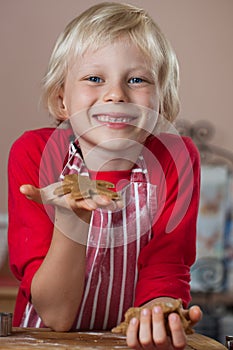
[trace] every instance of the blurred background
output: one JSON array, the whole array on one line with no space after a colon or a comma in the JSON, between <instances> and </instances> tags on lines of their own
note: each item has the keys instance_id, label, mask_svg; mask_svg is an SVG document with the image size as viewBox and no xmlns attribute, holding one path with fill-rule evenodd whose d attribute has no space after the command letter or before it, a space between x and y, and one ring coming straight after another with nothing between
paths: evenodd
<instances>
[{"instance_id":1,"label":"blurred background","mask_svg":"<svg viewBox=\"0 0 233 350\"><path fill-rule=\"evenodd\" d=\"M198 227L198 260L192 272L193 276L192 288L194 301L204 305L205 315L200 331L222 341L227 332L232 332L233 319L232 315L233 299L233 273L232 182L232 162L233 143L232 132L233 70L232 66L233 58L233 0L132 0L128 2L146 8L170 41L176 52L180 63L181 79L180 97L181 101L181 110L178 121L181 132L194 138L203 156L203 165L202 170L203 178L202 197ZM0 181L1 194L0 211L0 311L11 311L13 308L17 285L8 268L7 244L7 161L11 144L26 130L52 125L53 121L40 103L41 83L53 46L58 35L69 21L88 7L99 2L92 0L42 0L38 1L28 0L0 0L0 34L1 56L0 74L1 80L1 131L0 140L1 144L0 165L1 172ZM213 231L213 227L217 227L217 233ZM208 249L203 245L208 241ZM207 157L211 152L212 158Z\"/></svg>"}]
</instances>

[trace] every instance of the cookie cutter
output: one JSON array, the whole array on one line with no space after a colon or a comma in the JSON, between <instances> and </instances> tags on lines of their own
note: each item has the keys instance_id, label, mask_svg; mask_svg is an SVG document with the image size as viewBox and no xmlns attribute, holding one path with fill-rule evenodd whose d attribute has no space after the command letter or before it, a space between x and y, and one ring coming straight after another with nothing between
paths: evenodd
<instances>
[{"instance_id":1,"label":"cookie cutter","mask_svg":"<svg viewBox=\"0 0 233 350\"><path fill-rule=\"evenodd\" d=\"M12 313L0 312L0 337L3 337L11 335L12 331Z\"/></svg>"},{"instance_id":2,"label":"cookie cutter","mask_svg":"<svg viewBox=\"0 0 233 350\"><path fill-rule=\"evenodd\" d=\"M233 350L233 336L226 336L226 344L225 345L228 350Z\"/></svg>"}]
</instances>

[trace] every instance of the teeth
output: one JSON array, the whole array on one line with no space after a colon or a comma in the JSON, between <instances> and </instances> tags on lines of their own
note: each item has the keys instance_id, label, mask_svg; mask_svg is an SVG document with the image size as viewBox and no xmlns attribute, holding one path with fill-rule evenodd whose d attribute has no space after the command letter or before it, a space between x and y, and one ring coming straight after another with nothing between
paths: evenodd
<instances>
[{"instance_id":1,"label":"teeth","mask_svg":"<svg viewBox=\"0 0 233 350\"><path fill-rule=\"evenodd\" d=\"M121 117L111 117L107 115L100 115L96 117L98 118L97 119L102 122L119 123L126 123L131 121L131 118Z\"/></svg>"}]
</instances>

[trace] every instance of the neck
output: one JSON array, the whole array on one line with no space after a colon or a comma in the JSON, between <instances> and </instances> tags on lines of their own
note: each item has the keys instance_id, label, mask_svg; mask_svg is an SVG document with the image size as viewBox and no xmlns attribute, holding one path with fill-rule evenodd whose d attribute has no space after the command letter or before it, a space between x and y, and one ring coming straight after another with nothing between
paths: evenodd
<instances>
[{"instance_id":1,"label":"neck","mask_svg":"<svg viewBox=\"0 0 233 350\"><path fill-rule=\"evenodd\" d=\"M85 163L88 168L93 171L111 171L128 170L132 168L136 162L138 158L141 153L143 145L139 143L133 141L129 141L127 147L123 149L113 149L101 146L96 145L93 147L85 147L85 145L80 142L80 146L82 151Z\"/></svg>"}]
</instances>

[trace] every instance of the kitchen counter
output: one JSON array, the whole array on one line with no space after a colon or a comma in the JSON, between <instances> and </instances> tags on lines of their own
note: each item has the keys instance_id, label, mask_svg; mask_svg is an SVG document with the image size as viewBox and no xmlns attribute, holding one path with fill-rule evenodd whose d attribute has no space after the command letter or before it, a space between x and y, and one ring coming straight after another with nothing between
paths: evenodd
<instances>
[{"instance_id":1,"label":"kitchen counter","mask_svg":"<svg viewBox=\"0 0 233 350\"><path fill-rule=\"evenodd\" d=\"M33 350L31 349L43 350L47 349L52 350L81 350L100 349L98 350L115 349L128 349L124 336L107 332L54 332L47 329L21 328L13 328L12 335L5 337L0 337L0 349L8 349ZM199 334L193 334L188 336L188 344L185 349L188 350L227 350L224 346L214 340Z\"/></svg>"}]
</instances>

